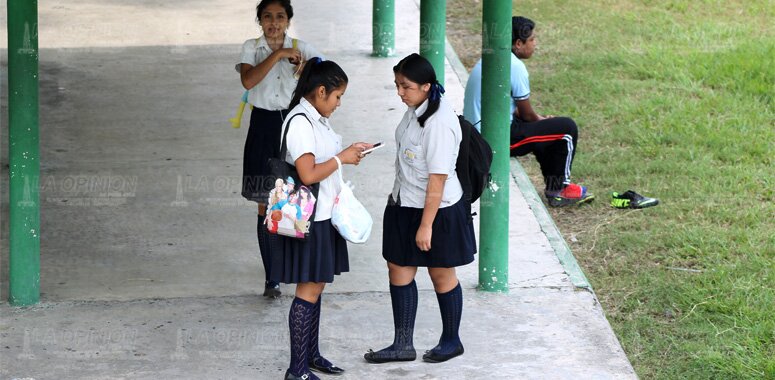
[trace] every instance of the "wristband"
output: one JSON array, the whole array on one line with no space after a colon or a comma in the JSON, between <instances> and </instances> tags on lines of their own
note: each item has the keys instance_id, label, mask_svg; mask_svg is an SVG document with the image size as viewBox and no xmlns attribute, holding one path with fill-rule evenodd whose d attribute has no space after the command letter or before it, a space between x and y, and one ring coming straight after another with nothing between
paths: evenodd
<instances>
[{"instance_id":1,"label":"wristband","mask_svg":"<svg viewBox=\"0 0 775 380\"><path fill-rule=\"evenodd\" d=\"M342 163L340 159L336 154L335 156L332 157L336 160L336 161L338 165L338 168L341 168L342 167Z\"/></svg>"}]
</instances>

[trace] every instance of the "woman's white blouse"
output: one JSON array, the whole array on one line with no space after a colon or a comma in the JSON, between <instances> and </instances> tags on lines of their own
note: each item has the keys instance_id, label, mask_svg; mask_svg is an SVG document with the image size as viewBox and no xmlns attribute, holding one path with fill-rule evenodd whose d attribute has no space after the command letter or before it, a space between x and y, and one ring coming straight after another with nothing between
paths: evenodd
<instances>
[{"instance_id":1,"label":"woman's white blouse","mask_svg":"<svg viewBox=\"0 0 775 380\"><path fill-rule=\"evenodd\" d=\"M444 187L440 208L452 206L462 198L463 191L455 171L459 148L462 138L462 134L457 116L447 101L442 97L438 110L426 120L424 128L419 125L418 118L427 110L428 100L416 108L409 107L394 133L397 145L396 174L392 194L394 199L400 199L402 207L424 208L429 174L446 174L447 178Z\"/></svg>"},{"instance_id":2,"label":"woman's white blouse","mask_svg":"<svg viewBox=\"0 0 775 380\"><path fill-rule=\"evenodd\" d=\"M286 162L295 165L295 161L304 154L309 153L314 155L316 164L326 162L342 150L342 137L335 132L330 126L327 118L322 116L306 99L302 98L299 104L288 113L288 121L294 114L303 113L308 117L298 116L293 118L290 123L286 122L283 126L283 133L285 128L289 128L287 136L287 149ZM320 182L320 186L317 201L314 221L322 221L330 219L334 201L340 190L340 184L335 175L331 175Z\"/></svg>"},{"instance_id":3,"label":"woman's white blouse","mask_svg":"<svg viewBox=\"0 0 775 380\"><path fill-rule=\"evenodd\" d=\"M259 83L249 90L248 102L258 108L269 110L282 110L287 109L298 81L293 77L297 66L292 64L288 59L282 59L276 63ZM271 55L273 51L269 46L264 36L248 40L243 43L241 55L241 62L255 67ZM323 58L311 45L301 40L297 40L297 49L301 52L303 61L317 56ZM282 48L293 48L293 39L286 34Z\"/></svg>"}]
</instances>

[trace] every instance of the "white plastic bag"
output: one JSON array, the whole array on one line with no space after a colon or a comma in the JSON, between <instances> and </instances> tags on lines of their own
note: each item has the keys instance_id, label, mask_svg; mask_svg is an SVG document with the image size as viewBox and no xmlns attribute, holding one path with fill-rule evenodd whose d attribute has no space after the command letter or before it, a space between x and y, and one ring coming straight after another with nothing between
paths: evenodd
<instances>
[{"instance_id":1,"label":"white plastic bag","mask_svg":"<svg viewBox=\"0 0 775 380\"><path fill-rule=\"evenodd\" d=\"M366 209L355 197L350 187L342 181L341 166L337 169L341 190L335 200L332 212L332 224L339 232L342 237L349 242L358 244L365 243L368 239L371 232L373 221L369 213Z\"/></svg>"}]
</instances>

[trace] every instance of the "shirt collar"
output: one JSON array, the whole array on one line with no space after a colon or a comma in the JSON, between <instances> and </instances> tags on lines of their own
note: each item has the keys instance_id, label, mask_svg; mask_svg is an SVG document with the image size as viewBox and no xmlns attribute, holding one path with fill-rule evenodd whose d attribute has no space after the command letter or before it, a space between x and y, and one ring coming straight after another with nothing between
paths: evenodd
<instances>
[{"instance_id":1,"label":"shirt collar","mask_svg":"<svg viewBox=\"0 0 775 380\"><path fill-rule=\"evenodd\" d=\"M268 43L264 35L263 35L258 38L256 43L258 48L263 48L270 49L268 45ZM292 38L288 36L287 32L284 37L283 48L290 47L292 47Z\"/></svg>"},{"instance_id":2,"label":"shirt collar","mask_svg":"<svg viewBox=\"0 0 775 380\"><path fill-rule=\"evenodd\" d=\"M524 62L522 62L522 60L514 54L512 52L511 57L511 63L514 64L515 62L522 63L524 66Z\"/></svg>"},{"instance_id":3,"label":"shirt collar","mask_svg":"<svg viewBox=\"0 0 775 380\"><path fill-rule=\"evenodd\" d=\"M323 125L328 126L328 119L322 116L309 101L302 97L300 103L304 109L307 114L311 117L311 119L317 120L323 124Z\"/></svg>"},{"instance_id":4,"label":"shirt collar","mask_svg":"<svg viewBox=\"0 0 775 380\"><path fill-rule=\"evenodd\" d=\"M418 117L420 116L427 110L429 102L429 99L426 99L421 105L415 108L414 113L415 111L415 116Z\"/></svg>"}]
</instances>

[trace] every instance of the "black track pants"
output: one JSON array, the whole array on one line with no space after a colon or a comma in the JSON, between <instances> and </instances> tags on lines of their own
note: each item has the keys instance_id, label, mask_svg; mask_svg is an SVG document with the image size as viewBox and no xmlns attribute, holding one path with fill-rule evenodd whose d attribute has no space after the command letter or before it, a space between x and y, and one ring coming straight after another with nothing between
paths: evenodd
<instances>
[{"instance_id":1,"label":"black track pants","mask_svg":"<svg viewBox=\"0 0 775 380\"><path fill-rule=\"evenodd\" d=\"M523 156L532 152L539 162L544 179L547 193L561 190L564 186L570 183L571 169L577 145L578 135L578 129L576 124L572 119L565 117L555 117L534 122L527 123L515 118L511 125L511 139L510 152L511 156Z\"/></svg>"}]
</instances>

